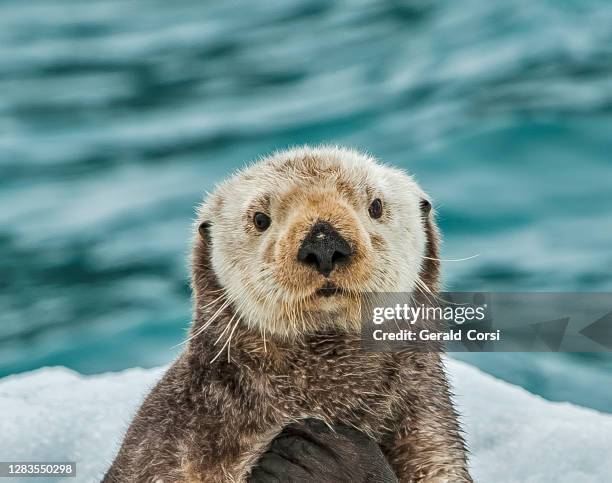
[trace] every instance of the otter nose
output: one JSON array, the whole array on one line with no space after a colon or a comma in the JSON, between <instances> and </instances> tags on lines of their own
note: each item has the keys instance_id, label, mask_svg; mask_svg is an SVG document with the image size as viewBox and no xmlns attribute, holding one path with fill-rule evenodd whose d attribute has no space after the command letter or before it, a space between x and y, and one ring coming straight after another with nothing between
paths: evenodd
<instances>
[{"instance_id":1,"label":"otter nose","mask_svg":"<svg viewBox=\"0 0 612 483\"><path fill-rule=\"evenodd\" d=\"M313 225L310 231L302 242L297 257L299 261L314 268L320 273L327 277L332 271L337 264L347 263L352 253L352 249L346 240L328 223L323 221L319 221Z\"/></svg>"}]
</instances>

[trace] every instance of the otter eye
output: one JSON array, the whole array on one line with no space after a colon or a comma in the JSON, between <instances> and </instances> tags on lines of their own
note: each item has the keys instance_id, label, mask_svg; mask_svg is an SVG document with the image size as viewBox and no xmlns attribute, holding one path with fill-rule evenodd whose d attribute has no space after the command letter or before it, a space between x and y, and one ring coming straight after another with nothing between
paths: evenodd
<instances>
[{"instance_id":1,"label":"otter eye","mask_svg":"<svg viewBox=\"0 0 612 483\"><path fill-rule=\"evenodd\" d=\"M373 200L368 209L369 214L373 219L377 219L381 217L383 213L383 206L382 201L378 198L377 198Z\"/></svg>"},{"instance_id":2,"label":"otter eye","mask_svg":"<svg viewBox=\"0 0 612 483\"><path fill-rule=\"evenodd\" d=\"M253 218L253 222L256 228L260 231L264 231L270 226L271 222L271 220L269 216L264 213L260 212L256 212Z\"/></svg>"}]
</instances>

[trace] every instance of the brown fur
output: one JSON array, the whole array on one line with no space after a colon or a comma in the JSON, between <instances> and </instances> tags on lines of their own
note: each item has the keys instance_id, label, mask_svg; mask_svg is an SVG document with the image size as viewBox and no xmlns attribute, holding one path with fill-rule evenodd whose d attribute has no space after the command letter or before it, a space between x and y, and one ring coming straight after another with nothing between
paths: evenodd
<instances>
[{"instance_id":1,"label":"brown fur","mask_svg":"<svg viewBox=\"0 0 612 483\"><path fill-rule=\"evenodd\" d=\"M451 401L442 363L438 353L374 353L364 351L358 333L352 327L324 326L296 332L290 338L240 321L232 304L224 304L224 290L211 265L211 238L205 234L196 238L192 261L195 314L188 347L149 395L131 424L117 458L105 478L104 482L193 481L208 482L245 481L254 463L284 426L303 418L318 418L331 425L342 424L354 427L368 434L381 445L400 481L469 482L465 449ZM350 209L335 197L323 205L319 197L296 192L309 207L301 212L306 218L288 224L296 231L285 239L286 249L280 248L281 259L293 250L311 221L306 215L313 212L335 222L355 246L359 247L363 237L339 213ZM427 241L420 277L432 292L437 290L439 281L438 236L432 214L425 213L422 218ZM356 263L358 274L350 273L354 280L360 280L369 269L365 259ZM307 285L311 282L298 266L287 273ZM316 160L307 159L306 166L311 176L320 176ZM340 190L345 196L354 197L356 191L343 180ZM295 175L295 159L291 159L281 167ZM228 340L228 346L220 355L220 346ZM378 239L372 246L384 244L384 239ZM363 253L371 248L363 246L357 251ZM338 176L326 168L326 176Z\"/></svg>"}]
</instances>

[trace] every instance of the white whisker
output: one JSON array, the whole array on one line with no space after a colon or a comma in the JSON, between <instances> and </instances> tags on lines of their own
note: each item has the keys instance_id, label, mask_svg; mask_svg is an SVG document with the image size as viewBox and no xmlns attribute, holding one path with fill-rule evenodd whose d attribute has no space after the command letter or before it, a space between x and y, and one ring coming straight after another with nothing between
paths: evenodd
<instances>
[{"instance_id":1,"label":"white whisker","mask_svg":"<svg viewBox=\"0 0 612 483\"><path fill-rule=\"evenodd\" d=\"M229 343L230 342L234 332L236 329L240 321L240 317L238 319L234 325L229 335L228 339L220 350L217 354L210 362L212 364L223 352L225 348ZM228 322L228 326L229 328L229 324ZM228 352L228 356L229 358L229 354Z\"/></svg>"},{"instance_id":2,"label":"white whisker","mask_svg":"<svg viewBox=\"0 0 612 483\"><path fill-rule=\"evenodd\" d=\"M481 254L476 254L471 256L463 258L457 259L443 259L428 257L423 257L424 259L442 262L458 262L470 260L478 257Z\"/></svg>"}]
</instances>

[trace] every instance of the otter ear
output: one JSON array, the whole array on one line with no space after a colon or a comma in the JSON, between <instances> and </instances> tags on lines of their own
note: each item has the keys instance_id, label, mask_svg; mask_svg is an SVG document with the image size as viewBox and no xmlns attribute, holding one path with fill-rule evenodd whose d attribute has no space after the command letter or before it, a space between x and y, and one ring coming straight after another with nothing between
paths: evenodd
<instances>
[{"instance_id":1,"label":"otter ear","mask_svg":"<svg viewBox=\"0 0 612 483\"><path fill-rule=\"evenodd\" d=\"M420 207L421 213L423 217L427 217L431 211L432 207L431 202L423 197L420 202Z\"/></svg>"},{"instance_id":2,"label":"otter ear","mask_svg":"<svg viewBox=\"0 0 612 483\"><path fill-rule=\"evenodd\" d=\"M198 227L198 231L203 240L208 241L210 240L210 230L211 222L208 220L206 220L201 223L200 223Z\"/></svg>"}]
</instances>

